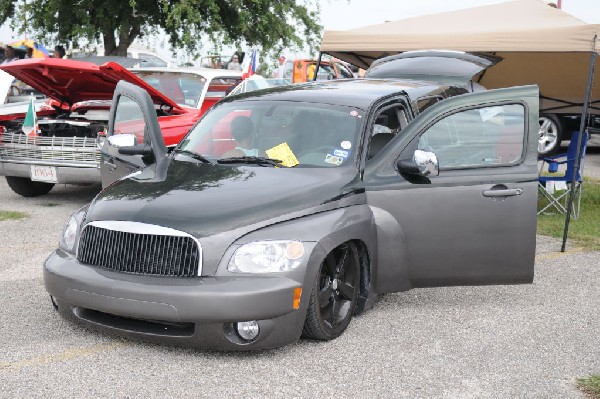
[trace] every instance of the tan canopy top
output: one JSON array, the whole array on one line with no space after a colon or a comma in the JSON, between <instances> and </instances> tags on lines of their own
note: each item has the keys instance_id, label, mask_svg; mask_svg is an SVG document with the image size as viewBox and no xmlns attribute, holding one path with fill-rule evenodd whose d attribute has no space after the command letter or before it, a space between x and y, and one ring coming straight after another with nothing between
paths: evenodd
<instances>
[{"instance_id":1,"label":"tan canopy top","mask_svg":"<svg viewBox=\"0 0 600 399\"><path fill-rule=\"evenodd\" d=\"M542 100L541 109L567 113L579 112L584 97L591 51L600 52L600 40L594 42L594 38L600 31L600 25L588 24L561 10L549 6L542 0L516 0L503 3L411 18L344 31L325 31L321 45L321 51L365 69L374 59L410 50L440 49L492 53L505 59L487 71L478 79L488 89L529 84L539 84ZM600 68L596 68L594 82L600 82ZM600 105L597 110L592 105L591 112L600 114ZM593 102L600 100L600 96L592 96ZM566 106L575 103L579 106Z\"/></svg>"}]
</instances>

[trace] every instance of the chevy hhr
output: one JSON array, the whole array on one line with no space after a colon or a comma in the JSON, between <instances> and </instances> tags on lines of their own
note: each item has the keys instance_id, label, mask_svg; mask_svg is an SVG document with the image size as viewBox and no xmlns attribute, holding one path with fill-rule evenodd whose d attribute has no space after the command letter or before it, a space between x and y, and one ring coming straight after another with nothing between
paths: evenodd
<instances>
[{"instance_id":1,"label":"chevy hhr","mask_svg":"<svg viewBox=\"0 0 600 399\"><path fill-rule=\"evenodd\" d=\"M380 294L434 286L532 283L534 270L537 192L538 90L534 85L468 94L462 86L412 80L401 81L366 79L333 81L281 87L229 97L208 111L176 148L167 152L157 121L155 107L145 90L121 81L113 98L107 137L102 150L102 178L106 187L92 202L75 213L66 224L58 248L44 263L44 281L53 303L63 316L101 331L173 344L227 350L265 349L284 345L302 338L331 340L343 334L353 317L372 306Z\"/></svg>"}]
</instances>

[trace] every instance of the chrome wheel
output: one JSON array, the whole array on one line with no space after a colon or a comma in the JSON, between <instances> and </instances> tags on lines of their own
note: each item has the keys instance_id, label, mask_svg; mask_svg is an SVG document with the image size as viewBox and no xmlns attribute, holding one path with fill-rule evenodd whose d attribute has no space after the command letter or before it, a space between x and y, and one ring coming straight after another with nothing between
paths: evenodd
<instances>
[{"instance_id":1,"label":"chrome wheel","mask_svg":"<svg viewBox=\"0 0 600 399\"><path fill-rule=\"evenodd\" d=\"M546 155L552 153L560 147L560 129L556 117L546 116L539 116L539 122L538 153L541 155Z\"/></svg>"}]
</instances>

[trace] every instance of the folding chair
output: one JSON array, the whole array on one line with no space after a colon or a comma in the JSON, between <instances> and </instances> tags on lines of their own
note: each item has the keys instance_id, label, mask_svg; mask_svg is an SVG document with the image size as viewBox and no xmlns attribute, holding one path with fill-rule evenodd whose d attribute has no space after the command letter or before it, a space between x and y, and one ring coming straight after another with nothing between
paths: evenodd
<instances>
[{"instance_id":1,"label":"folding chair","mask_svg":"<svg viewBox=\"0 0 600 399\"><path fill-rule=\"evenodd\" d=\"M550 202L538 212L538 215L549 209L553 208L560 213L566 213L567 211L570 187L575 172L576 173L572 214L572 218L577 219L580 210L583 181L582 174L585 155L589 133L586 131L581 139L581 145L579 170L575 171L575 166L577 146L577 136L579 132L573 133L566 153L559 154L543 158L538 184L539 192ZM565 174L559 174L559 165L566 165ZM567 190L555 190L556 183L563 186Z\"/></svg>"}]
</instances>

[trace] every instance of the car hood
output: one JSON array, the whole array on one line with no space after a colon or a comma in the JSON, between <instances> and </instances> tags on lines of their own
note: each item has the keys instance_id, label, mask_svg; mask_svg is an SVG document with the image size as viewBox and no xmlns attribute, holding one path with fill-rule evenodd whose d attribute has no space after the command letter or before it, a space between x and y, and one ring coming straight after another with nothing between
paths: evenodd
<instances>
[{"instance_id":1,"label":"car hood","mask_svg":"<svg viewBox=\"0 0 600 399\"><path fill-rule=\"evenodd\" d=\"M181 109L179 105L128 70L115 62L108 62L99 66L92 63L81 61L50 58L37 58L15 61L0 66L1 69L46 95L62 103L66 103L70 106L81 101L96 100L112 100L117 83L122 79L144 88L148 92L155 103L161 105L167 105L174 108Z\"/></svg>"},{"instance_id":2,"label":"car hood","mask_svg":"<svg viewBox=\"0 0 600 399\"><path fill-rule=\"evenodd\" d=\"M169 166L166 178L162 181L141 181L130 177L110 186L98 195L88 210L86 220L117 220L138 222L168 227L189 233L199 238L252 226L248 231L278 222L364 201L364 196L358 196L365 191L358 182L356 169L350 167L338 168L282 168L250 166L215 165L175 160Z\"/></svg>"},{"instance_id":3,"label":"car hood","mask_svg":"<svg viewBox=\"0 0 600 399\"><path fill-rule=\"evenodd\" d=\"M502 60L502 58L486 54L477 54L446 50L430 50L428 51L411 51L383 58L374 62L364 75L365 78L390 79L408 79L437 82L451 85L464 86L474 77Z\"/></svg>"}]
</instances>

